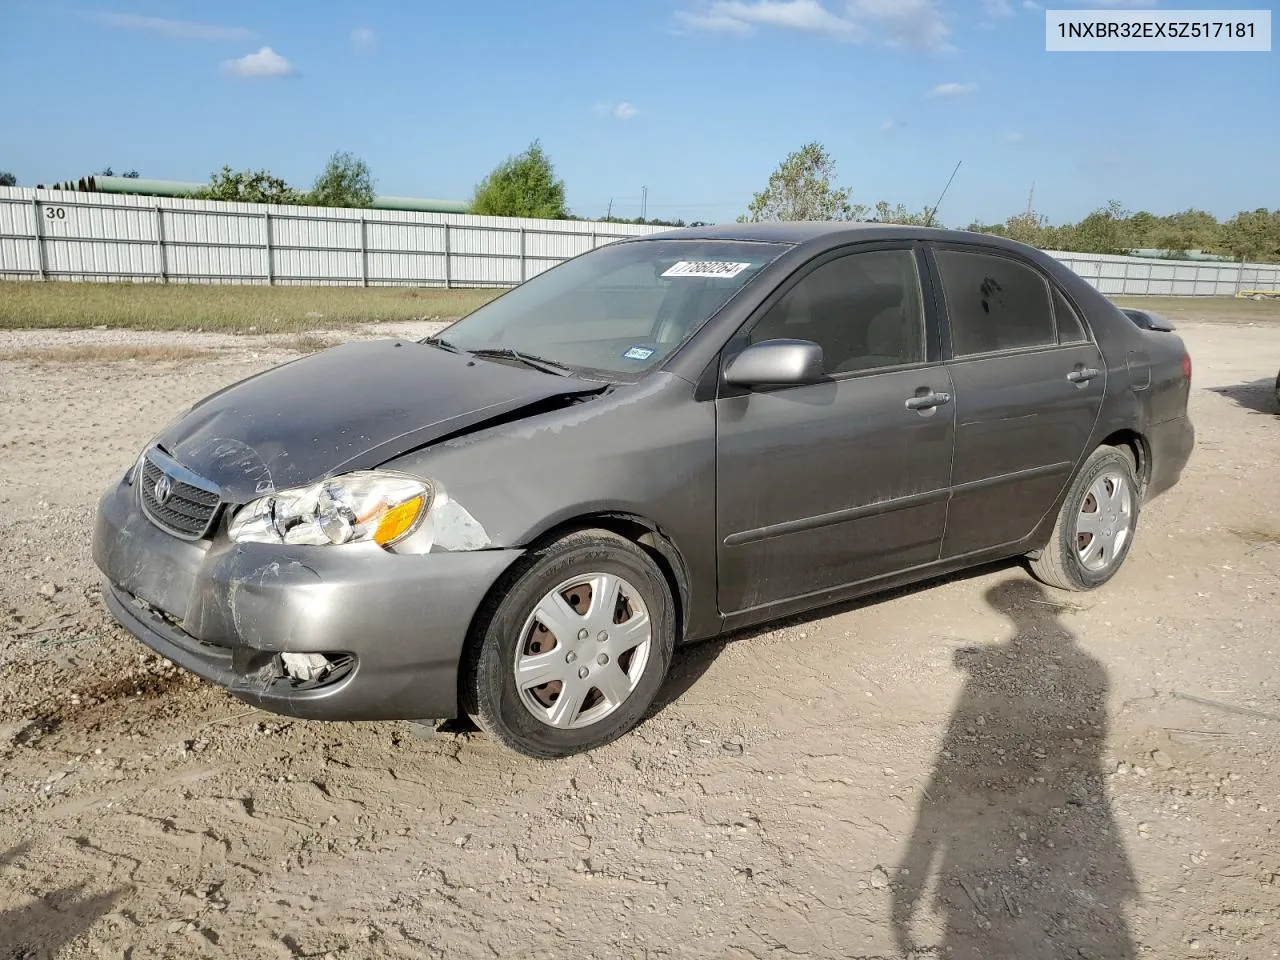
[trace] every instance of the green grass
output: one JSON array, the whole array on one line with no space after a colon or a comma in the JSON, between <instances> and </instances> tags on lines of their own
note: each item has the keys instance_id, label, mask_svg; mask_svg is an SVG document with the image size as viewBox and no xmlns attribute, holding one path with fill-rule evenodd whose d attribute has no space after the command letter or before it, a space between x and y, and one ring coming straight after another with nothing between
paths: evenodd
<instances>
[{"instance_id":1,"label":"green grass","mask_svg":"<svg viewBox=\"0 0 1280 960\"><path fill-rule=\"evenodd\" d=\"M1131 307L1150 310L1164 315L1175 322L1182 321L1199 321L1237 323L1280 323L1280 300L1268 300L1258 301L1225 297L1111 297L1113 302L1123 307Z\"/></svg>"},{"instance_id":2,"label":"green grass","mask_svg":"<svg viewBox=\"0 0 1280 960\"><path fill-rule=\"evenodd\" d=\"M94 283L17 281L0 283L0 329L109 327L145 330L198 330L237 333L299 332L368 322L456 318L491 300L500 290L380 287L284 286Z\"/></svg>"}]
</instances>

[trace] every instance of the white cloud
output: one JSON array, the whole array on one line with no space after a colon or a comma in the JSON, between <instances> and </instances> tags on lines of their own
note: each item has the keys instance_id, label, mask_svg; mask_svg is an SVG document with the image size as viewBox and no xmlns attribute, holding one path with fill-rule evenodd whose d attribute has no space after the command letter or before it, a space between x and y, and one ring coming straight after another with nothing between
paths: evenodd
<instances>
[{"instance_id":1,"label":"white cloud","mask_svg":"<svg viewBox=\"0 0 1280 960\"><path fill-rule=\"evenodd\" d=\"M739 35L745 35L752 32L752 26L747 22L728 15L708 12L704 13L698 13L686 11L677 11L675 15L677 20L691 28L710 32L731 33Z\"/></svg>"},{"instance_id":2,"label":"white cloud","mask_svg":"<svg viewBox=\"0 0 1280 960\"><path fill-rule=\"evenodd\" d=\"M292 63L269 47L264 46L257 52L240 58L224 61L221 65L224 72L241 77L279 77L293 74L295 69Z\"/></svg>"},{"instance_id":3,"label":"white cloud","mask_svg":"<svg viewBox=\"0 0 1280 960\"><path fill-rule=\"evenodd\" d=\"M891 46L904 46L930 51L951 50L948 40L950 29L945 22L937 0L847 0L847 16L856 23L865 24L870 31L885 37L885 42Z\"/></svg>"},{"instance_id":4,"label":"white cloud","mask_svg":"<svg viewBox=\"0 0 1280 960\"><path fill-rule=\"evenodd\" d=\"M977 84L971 83L947 82L936 86L926 95L933 98L952 98L969 94L974 92L978 89Z\"/></svg>"},{"instance_id":5,"label":"white cloud","mask_svg":"<svg viewBox=\"0 0 1280 960\"><path fill-rule=\"evenodd\" d=\"M896 121L891 119L883 122L880 126L880 130L883 132L889 132L898 128L901 125Z\"/></svg>"},{"instance_id":6,"label":"white cloud","mask_svg":"<svg viewBox=\"0 0 1280 960\"><path fill-rule=\"evenodd\" d=\"M1022 143L1026 140L1026 135L1021 132L1014 132L1005 133L1004 139L1003 137L1005 143L1011 145Z\"/></svg>"},{"instance_id":7,"label":"white cloud","mask_svg":"<svg viewBox=\"0 0 1280 960\"><path fill-rule=\"evenodd\" d=\"M352 43L357 49L366 51L371 50L376 46L377 38L375 31L367 27L359 27L352 30L350 34L350 39Z\"/></svg>"},{"instance_id":8,"label":"white cloud","mask_svg":"<svg viewBox=\"0 0 1280 960\"><path fill-rule=\"evenodd\" d=\"M879 38L889 46L900 46L935 51L950 49L948 41L950 29L944 21L938 0L845 0L839 11L817 0L696 0L695 8L677 12L676 19L688 28L746 36L762 28L776 28L819 34L850 42ZM993 0L1004 4L1008 0Z\"/></svg>"},{"instance_id":9,"label":"white cloud","mask_svg":"<svg viewBox=\"0 0 1280 960\"><path fill-rule=\"evenodd\" d=\"M1004 18L1012 16L1014 12L1009 0L982 0L982 4L983 10L986 16L993 19Z\"/></svg>"},{"instance_id":10,"label":"white cloud","mask_svg":"<svg viewBox=\"0 0 1280 960\"><path fill-rule=\"evenodd\" d=\"M1149 8L1159 6L1158 0L1080 0L1085 6L1105 8Z\"/></svg>"},{"instance_id":11,"label":"white cloud","mask_svg":"<svg viewBox=\"0 0 1280 960\"><path fill-rule=\"evenodd\" d=\"M142 16L127 13L108 11L94 11L86 15L102 24L118 28L153 32L172 39L215 41L242 41L255 39L256 35L253 31L243 28Z\"/></svg>"},{"instance_id":12,"label":"white cloud","mask_svg":"<svg viewBox=\"0 0 1280 960\"><path fill-rule=\"evenodd\" d=\"M862 38L863 28L834 14L816 0L716 0L699 12L678 12L677 17L688 26L716 32L749 33L757 26L773 27L817 33L850 40Z\"/></svg>"},{"instance_id":13,"label":"white cloud","mask_svg":"<svg viewBox=\"0 0 1280 960\"><path fill-rule=\"evenodd\" d=\"M615 103L611 102L597 103L592 107L592 111L595 115L622 121L627 121L635 117L640 111L632 102L623 101Z\"/></svg>"},{"instance_id":14,"label":"white cloud","mask_svg":"<svg viewBox=\"0 0 1280 960\"><path fill-rule=\"evenodd\" d=\"M1022 5L1025 10L1033 12L1038 12L1044 9L1040 3L1036 2L1036 0L1023 0Z\"/></svg>"}]
</instances>

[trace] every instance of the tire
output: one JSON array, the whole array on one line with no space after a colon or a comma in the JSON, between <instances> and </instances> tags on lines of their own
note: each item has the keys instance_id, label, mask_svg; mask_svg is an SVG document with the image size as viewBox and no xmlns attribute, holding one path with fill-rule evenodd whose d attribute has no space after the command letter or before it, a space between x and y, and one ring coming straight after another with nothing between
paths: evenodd
<instances>
[{"instance_id":1,"label":"tire","mask_svg":"<svg viewBox=\"0 0 1280 960\"><path fill-rule=\"evenodd\" d=\"M657 694L670 665L676 632L674 603L663 573L642 547L605 530L577 531L529 554L481 607L464 655L461 690L463 709L481 729L513 751L538 759L556 759L597 748L625 734L642 719ZM598 597L616 597L611 611ZM517 665L523 674L517 684Z\"/></svg>"},{"instance_id":2,"label":"tire","mask_svg":"<svg viewBox=\"0 0 1280 960\"><path fill-rule=\"evenodd\" d=\"M1049 541L1039 556L1029 560L1032 573L1046 585L1069 591L1086 591L1102 585L1112 578L1122 565L1132 545L1141 506L1141 491L1131 456L1116 447L1104 446L1095 450L1087 459L1065 498ZM1099 514L1099 520L1088 519L1091 514Z\"/></svg>"}]
</instances>

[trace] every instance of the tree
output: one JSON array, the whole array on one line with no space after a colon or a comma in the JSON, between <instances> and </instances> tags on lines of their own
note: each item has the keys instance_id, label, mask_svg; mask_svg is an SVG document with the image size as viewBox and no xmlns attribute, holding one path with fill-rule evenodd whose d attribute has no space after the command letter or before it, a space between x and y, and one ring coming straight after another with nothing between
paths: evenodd
<instances>
[{"instance_id":1,"label":"tree","mask_svg":"<svg viewBox=\"0 0 1280 960\"><path fill-rule=\"evenodd\" d=\"M810 142L787 156L771 176L765 191L755 194L746 215L738 217L739 222L815 220L819 221L864 219L869 211L865 206L850 204L851 189L833 187L834 161L819 142Z\"/></svg>"},{"instance_id":2,"label":"tree","mask_svg":"<svg viewBox=\"0 0 1280 960\"><path fill-rule=\"evenodd\" d=\"M1023 213L1007 218L1005 225L1004 235L1018 242L1034 246L1043 246L1044 235L1048 222L1047 218L1030 209Z\"/></svg>"},{"instance_id":3,"label":"tree","mask_svg":"<svg viewBox=\"0 0 1280 960\"><path fill-rule=\"evenodd\" d=\"M0 171L0 186L10 187L14 187L18 185L17 177L12 172L6 171Z\"/></svg>"},{"instance_id":4,"label":"tree","mask_svg":"<svg viewBox=\"0 0 1280 960\"><path fill-rule=\"evenodd\" d=\"M1237 260L1252 261L1280 259L1280 210L1273 212L1261 208L1251 212L1242 211L1222 226L1222 240L1224 248Z\"/></svg>"},{"instance_id":5,"label":"tree","mask_svg":"<svg viewBox=\"0 0 1280 960\"><path fill-rule=\"evenodd\" d=\"M1204 211L1190 209L1158 220L1150 235L1153 246L1179 254L1189 250L1210 250L1218 245L1220 238L1220 226L1213 215Z\"/></svg>"},{"instance_id":6,"label":"tree","mask_svg":"<svg viewBox=\"0 0 1280 960\"><path fill-rule=\"evenodd\" d=\"M366 208L371 206L375 197L374 182L366 163L349 152L334 152L307 197L308 202L316 206Z\"/></svg>"},{"instance_id":7,"label":"tree","mask_svg":"<svg viewBox=\"0 0 1280 960\"><path fill-rule=\"evenodd\" d=\"M934 226L941 226L938 222L930 216L931 212L928 208L918 213L910 213L902 202L891 207L888 202L882 200L875 204L873 221L882 223L921 226L927 225Z\"/></svg>"},{"instance_id":8,"label":"tree","mask_svg":"<svg viewBox=\"0 0 1280 960\"><path fill-rule=\"evenodd\" d=\"M112 167L108 166L94 175L108 177L116 176ZM118 175L124 178L137 179L139 176L138 170L134 169Z\"/></svg>"},{"instance_id":9,"label":"tree","mask_svg":"<svg viewBox=\"0 0 1280 960\"><path fill-rule=\"evenodd\" d=\"M1117 201L1110 201L1107 206L1091 213L1073 228L1072 245L1066 249L1076 251L1112 255L1118 255L1127 252L1125 224L1128 214Z\"/></svg>"},{"instance_id":10,"label":"tree","mask_svg":"<svg viewBox=\"0 0 1280 960\"><path fill-rule=\"evenodd\" d=\"M212 174L209 185L197 195L200 199L281 204L299 204L303 202L303 194L266 170L252 171L234 171L227 165L220 170Z\"/></svg>"},{"instance_id":11,"label":"tree","mask_svg":"<svg viewBox=\"0 0 1280 960\"><path fill-rule=\"evenodd\" d=\"M471 208L473 213L479 215L559 219L565 218L567 212L565 204L565 183L555 177L554 166L543 150L539 140L535 140L523 153L509 157L492 170L475 188Z\"/></svg>"}]
</instances>

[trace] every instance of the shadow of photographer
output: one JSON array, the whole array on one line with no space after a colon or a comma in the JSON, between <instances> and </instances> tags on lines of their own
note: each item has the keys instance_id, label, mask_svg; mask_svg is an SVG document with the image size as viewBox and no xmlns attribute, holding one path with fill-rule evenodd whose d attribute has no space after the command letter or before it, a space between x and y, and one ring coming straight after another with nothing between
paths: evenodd
<instances>
[{"instance_id":1,"label":"shadow of photographer","mask_svg":"<svg viewBox=\"0 0 1280 960\"><path fill-rule=\"evenodd\" d=\"M1135 878L1111 811L1102 765L1107 735L1108 676L1102 665L1079 646L1039 584L1025 580L1008 580L990 589L985 597L992 608L1011 619L1017 633L1006 643L958 650L954 659L967 676L918 808L915 826L893 890L892 925L899 947L908 957L919 951L956 960L997 960L1001 958L1124 960L1137 956L1124 911L1137 894ZM941 918L942 940L926 949L913 941L910 928L922 909L931 909ZM926 888L933 877L933 895L925 901Z\"/></svg>"}]
</instances>

